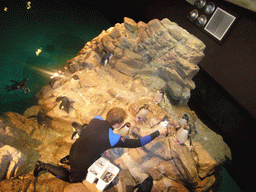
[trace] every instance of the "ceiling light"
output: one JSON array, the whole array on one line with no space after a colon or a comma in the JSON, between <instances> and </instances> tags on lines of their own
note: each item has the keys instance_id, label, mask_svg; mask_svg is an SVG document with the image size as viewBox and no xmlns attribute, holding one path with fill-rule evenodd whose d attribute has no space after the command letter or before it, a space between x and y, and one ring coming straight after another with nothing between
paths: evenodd
<instances>
[{"instance_id":1,"label":"ceiling light","mask_svg":"<svg viewBox=\"0 0 256 192\"><path fill-rule=\"evenodd\" d=\"M206 0L197 0L195 3L196 7L200 9L204 7L206 3Z\"/></svg>"},{"instance_id":2,"label":"ceiling light","mask_svg":"<svg viewBox=\"0 0 256 192\"><path fill-rule=\"evenodd\" d=\"M206 14L210 14L213 13L214 9L215 11L215 4L213 2L209 2L211 3L206 4L204 8L204 10Z\"/></svg>"},{"instance_id":3,"label":"ceiling light","mask_svg":"<svg viewBox=\"0 0 256 192\"><path fill-rule=\"evenodd\" d=\"M189 13L188 18L192 21L196 20L197 19L199 14L197 10L195 9L193 10Z\"/></svg>"},{"instance_id":4,"label":"ceiling light","mask_svg":"<svg viewBox=\"0 0 256 192\"><path fill-rule=\"evenodd\" d=\"M202 27L206 24L207 20L207 17L204 15L202 15L198 17L196 22L198 26Z\"/></svg>"}]
</instances>

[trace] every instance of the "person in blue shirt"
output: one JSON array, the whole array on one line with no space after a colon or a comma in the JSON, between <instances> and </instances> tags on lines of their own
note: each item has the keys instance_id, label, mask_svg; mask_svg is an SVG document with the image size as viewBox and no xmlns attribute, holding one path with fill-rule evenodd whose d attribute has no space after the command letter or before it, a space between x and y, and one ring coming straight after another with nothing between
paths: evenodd
<instances>
[{"instance_id":1,"label":"person in blue shirt","mask_svg":"<svg viewBox=\"0 0 256 192\"><path fill-rule=\"evenodd\" d=\"M78 139L75 141L70 150L69 159L70 170L66 169L61 166L56 166L38 161L35 168L34 172L34 176L37 177L39 172L43 170L49 172L59 178L65 181L72 183L82 182L86 177L88 168L99 158L101 154L109 149L118 147L125 148L135 148L143 146L150 142L154 139L160 135L166 135L167 131L166 127L160 129L154 132L149 135L135 139L125 138L119 135L114 133L113 130L120 127L124 121L127 115L124 109L118 107L114 107L108 111L107 115L106 120L99 116L95 116L81 133Z\"/></svg>"}]
</instances>

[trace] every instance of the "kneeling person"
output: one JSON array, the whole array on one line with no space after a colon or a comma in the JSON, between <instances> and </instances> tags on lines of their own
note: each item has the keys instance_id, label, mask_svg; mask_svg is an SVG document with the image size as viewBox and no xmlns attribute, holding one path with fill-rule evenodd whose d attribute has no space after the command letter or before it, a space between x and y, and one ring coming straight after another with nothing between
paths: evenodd
<instances>
[{"instance_id":1,"label":"kneeling person","mask_svg":"<svg viewBox=\"0 0 256 192\"><path fill-rule=\"evenodd\" d=\"M70 167L70 171L61 166L57 167L40 161L39 160L34 171L34 176L37 177L39 172L43 170L47 171L51 173L61 179L68 182L74 183L78 182L82 182L86 177L88 168L97 160L102 153L109 149L118 147L123 148L135 148L143 146L150 142L154 139L160 135L166 135L167 130L166 127L161 129L154 132L149 135L136 139L131 139L125 138L119 135L114 133L113 130L119 128L125 120L127 115L125 111L122 108L116 107L109 110L107 114L106 120L99 116L95 116L81 133L80 137L75 141L70 150L69 161Z\"/></svg>"}]
</instances>

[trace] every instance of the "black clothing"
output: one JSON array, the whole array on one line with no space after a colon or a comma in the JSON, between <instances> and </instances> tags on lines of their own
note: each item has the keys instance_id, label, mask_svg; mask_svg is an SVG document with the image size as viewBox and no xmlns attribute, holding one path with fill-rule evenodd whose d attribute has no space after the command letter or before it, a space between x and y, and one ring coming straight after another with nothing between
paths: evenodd
<instances>
[{"instance_id":1,"label":"black clothing","mask_svg":"<svg viewBox=\"0 0 256 192\"><path fill-rule=\"evenodd\" d=\"M71 166L69 178L70 178L69 182L74 183L78 182L82 182L86 177L88 168L99 158L102 153L109 149L118 147L125 148L133 148L140 147L148 143L160 135L159 131L156 131L149 135L136 139L131 139L125 138L117 134L113 133L113 129L111 125L104 120L100 116L96 116L96 117L92 119L85 129L83 129L79 138L75 142L72 146L70 150L69 161L70 166ZM60 176L59 178L66 178L62 175L65 171L59 170L59 175L55 172L52 174ZM50 172L52 171L49 169L47 170Z\"/></svg>"}]
</instances>

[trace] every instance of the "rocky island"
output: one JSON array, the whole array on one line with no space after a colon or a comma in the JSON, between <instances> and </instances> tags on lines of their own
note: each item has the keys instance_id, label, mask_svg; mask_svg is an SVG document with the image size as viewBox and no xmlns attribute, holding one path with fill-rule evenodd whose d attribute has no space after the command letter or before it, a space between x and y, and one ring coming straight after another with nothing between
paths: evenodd
<instances>
[{"instance_id":1,"label":"rocky island","mask_svg":"<svg viewBox=\"0 0 256 192\"><path fill-rule=\"evenodd\" d=\"M167 127L168 131L167 137L158 137L152 142L140 148L130 149L111 149L109 160L121 170L106 191L132 191L133 186L141 182L150 175L153 179L153 191L216 191L221 181L221 171L220 166L231 159L231 151L221 136L212 131L198 119L197 115L186 106L190 96L190 92L196 86L192 79L199 70L198 62L203 58L205 46L203 42L173 22L166 18L162 20L155 19L145 23L141 21L137 23L133 20L125 17L124 22L108 29L87 43L77 56L70 60L63 66L55 77L36 94L38 105L32 106L22 114L11 112L4 112L0 118L0 185L1 191L63 191L67 192L76 191L96 191L95 185L87 182L71 184L63 181L46 172L35 179L32 172L38 159L57 165L62 158L69 154L70 147L75 140L71 138L73 131L72 122L87 123L96 115L101 115L104 119L108 110L113 107L122 107L127 111L128 117L126 121L132 123L127 137L144 136L152 132L152 126L156 124L167 114L170 118L170 122ZM192 136L192 141L188 140L182 145L176 142L178 122L184 114L187 114L196 131ZM135 122L135 115L139 108L147 103L150 110L143 124ZM156 94L161 89L163 93L161 98L156 98ZM32 116L36 118L27 118Z\"/></svg>"}]
</instances>

